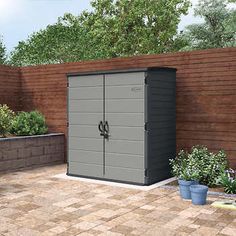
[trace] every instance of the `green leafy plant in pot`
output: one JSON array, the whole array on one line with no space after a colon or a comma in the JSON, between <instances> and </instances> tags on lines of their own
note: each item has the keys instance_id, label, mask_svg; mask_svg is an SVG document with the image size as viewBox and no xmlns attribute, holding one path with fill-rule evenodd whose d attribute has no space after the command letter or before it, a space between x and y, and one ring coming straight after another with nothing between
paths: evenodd
<instances>
[{"instance_id":1,"label":"green leafy plant in pot","mask_svg":"<svg viewBox=\"0 0 236 236\"><path fill-rule=\"evenodd\" d=\"M172 174L178 178L179 187L180 191L180 194L183 199L191 199L191 195L190 188L191 185L198 184L200 175L200 171L196 159L190 157L192 156L183 150L181 150L175 159L170 159L170 164L172 168Z\"/></svg>"},{"instance_id":2,"label":"green leafy plant in pot","mask_svg":"<svg viewBox=\"0 0 236 236\"><path fill-rule=\"evenodd\" d=\"M207 186L214 187L217 183L218 178L226 170L228 165L227 161L227 157L224 151L221 150L217 153L213 153L209 151L207 147L203 146L193 146L190 152L186 152L181 150L176 158L170 160L170 164L172 168L173 175L177 177L179 183L181 196L188 199L192 198L193 204L205 204L208 188ZM200 187L200 185L196 186L198 182L202 184Z\"/></svg>"},{"instance_id":3,"label":"green leafy plant in pot","mask_svg":"<svg viewBox=\"0 0 236 236\"><path fill-rule=\"evenodd\" d=\"M214 153L209 151L207 147L203 146L193 146L191 150L188 155L189 158L193 159L197 162L197 166L200 172L199 181L201 184L206 185L209 187L213 187L216 186L219 176L228 168L227 157L227 156L223 150L218 151L220 152Z\"/></svg>"}]
</instances>

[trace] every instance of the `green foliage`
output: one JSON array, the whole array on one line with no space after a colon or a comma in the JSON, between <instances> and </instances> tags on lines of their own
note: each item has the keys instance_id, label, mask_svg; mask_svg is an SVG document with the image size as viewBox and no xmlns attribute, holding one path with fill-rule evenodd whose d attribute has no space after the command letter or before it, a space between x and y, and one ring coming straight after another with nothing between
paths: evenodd
<instances>
[{"instance_id":1,"label":"green foliage","mask_svg":"<svg viewBox=\"0 0 236 236\"><path fill-rule=\"evenodd\" d=\"M172 168L172 172L174 176L178 177L180 179L188 181L193 180L199 180L200 176L200 172L198 166L197 160L193 158L189 158L189 157L188 153L183 150L181 150L175 159L170 159L170 164Z\"/></svg>"},{"instance_id":2,"label":"green foliage","mask_svg":"<svg viewBox=\"0 0 236 236\"><path fill-rule=\"evenodd\" d=\"M44 116L39 112L37 111L34 111L30 112L19 112L14 120L12 129L12 133L18 136L31 135L36 135L45 134L47 131L47 127L46 125Z\"/></svg>"},{"instance_id":3,"label":"green foliage","mask_svg":"<svg viewBox=\"0 0 236 236\"><path fill-rule=\"evenodd\" d=\"M8 106L4 104L5 105L0 105L0 136L5 137L10 131L12 127L14 118L14 113Z\"/></svg>"},{"instance_id":4,"label":"green foliage","mask_svg":"<svg viewBox=\"0 0 236 236\"><path fill-rule=\"evenodd\" d=\"M53 63L58 63L74 61L135 55L167 52L179 49L181 45L175 39L176 34L181 15L186 14L190 4L190 0L174 0L170 1L162 0L151 0L147 1L139 0L95 0L91 2L93 8L92 11L84 11L80 16L74 16L71 14L66 14L58 19L57 23L49 26L45 29L33 34L25 41L20 42L11 55L11 64L18 65L29 65Z\"/></svg>"},{"instance_id":5,"label":"green foliage","mask_svg":"<svg viewBox=\"0 0 236 236\"><path fill-rule=\"evenodd\" d=\"M6 49L5 44L4 46L1 36L0 39L0 64L6 64L7 58L6 53Z\"/></svg>"},{"instance_id":6,"label":"green foliage","mask_svg":"<svg viewBox=\"0 0 236 236\"><path fill-rule=\"evenodd\" d=\"M198 167L200 171L200 180L199 178L200 183L207 185L210 187L215 186L218 178L227 168L227 157L224 151L220 151L217 153L213 153L208 150L207 147L201 146L197 146L192 148L191 153L188 155L192 158L196 159L198 162Z\"/></svg>"},{"instance_id":7,"label":"green foliage","mask_svg":"<svg viewBox=\"0 0 236 236\"><path fill-rule=\"evenodd\" d=\"M14 65L21 66L43 64L47 64L69 62L88 59L87 54L91 48L88 48L89 40L87 37L87 34L81 26L73 20L78 18L76 18L69 14L68 14L61 18L60 18L56 24L47 26L47 28L33 34L25 41L21 41L15 49L11 54L10 63Z\"/></svg>"},{"instance_id":8,"label":"green foliage","mask_svg":"<svg viewBox=\"0 0 236 236\"><path fill-rule=\"evenodd\" d=\"M90 34L97 46L96 52L103 57L114 57L127 56L141 54L146 54L166 52L172 50L173 37L176 34L181 15L187 12L189 5L189 1L181 0L175 0L171 1L161 0L158 1L154 0L145 1L141 0L121 0L117 1L109 0L96 0L91 3L94 9L93 13L83 13L81 18L85 26L90 29Z\"/></svg>"},{"instance_id":9,"label":"green foliage","mask_svg":"<svg viewBox=\"0 0 236 236\"><path fill-rule=\"evenodd\" d=\"M224 191L229 194L236 194L236 172L232 170L231 170L229 171L228 171L222 174L219 179L219 183L224 187Z\"/></svg>"},{"instance_id":10,"label":"green foliage","mask_svg":"<svg viewBox=\"0 0 236 236\"><path fill-rule=\"evenodd\" d=\"M45 121L45 119L43 115L37 111L27 112L21 112L16 115L15 114L8 106L4 104L5 105L0 105L0 136L5 137L8 133L13 134L21 136L22 135L38 135L43 134L47 132L47 127Z\"/></svg>"},{"instance_id":11,"label":"green foliage","mask_svg":"<svg viewBox=\"0 0 236 236\"><path fill-rule=\"evenodd\" d=\"M229 9L228 0L200 0L198 6L194 9L195 15L201 17L205 22L198 24L194 24L187 26L183 34L180 34L178 38L184 40L185 45L181 50L204 49L213 48L232 47L236 46L236 8Z\"/></svg>"},{"instance_id":12,"label":"green foliage","mask_svg":"<svg viewBox=\"0 0 236 236\"><path fill-rule=\"evenodd\" d=\"M199 180L200 183L207 185L210 187L215 186L219 177L227 168L227 160L226 155L222 150L217 153L213 153L208 150L207 147L201 146L194 146L189 153L181 150L176 158L177 159L170 160L171 165L173 174L179 178L186 180Z\"/></svg>"}]
</instances>

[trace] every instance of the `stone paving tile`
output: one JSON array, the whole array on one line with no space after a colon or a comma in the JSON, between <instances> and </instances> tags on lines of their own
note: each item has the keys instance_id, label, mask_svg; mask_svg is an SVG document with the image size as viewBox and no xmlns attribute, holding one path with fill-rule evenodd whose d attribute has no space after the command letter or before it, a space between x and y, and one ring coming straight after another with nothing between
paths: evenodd
<instances>
[{"instance_id":1,"label":"stone paving tile","mask_svg":"<svg viewBox=\"0 0 236 236\"><path fill-rule=\"evenodd\" d=\"M77 181L60 179L53 177L55 175L66 171L66 165L55 165L57 166L44 167L33 170L28 170L11 173L0 176L0 236L32 236L36 235L45 236L103 235L120 236L124 235L185 236L191 235L200 236L216 235L221 236L232 236L236 235L236 211L213 208L210 203L219 198L215 197L209 197L207 206L193 206L190 201L183 201L176 190L158 188L148 191L144 191Z\"/></svg>"},{"instance_id":2,"label":"stone paving tile","mask_svg":"<svg viewBox=\"0 0 236 236\"><path fill-rule=\"evenodd\" d=\"M234 227L235 228L231 227L224 227L226 228L222 229L220 233L227 235L235 235L236 233L236 228Z\"/></svg>"}]
</instances>

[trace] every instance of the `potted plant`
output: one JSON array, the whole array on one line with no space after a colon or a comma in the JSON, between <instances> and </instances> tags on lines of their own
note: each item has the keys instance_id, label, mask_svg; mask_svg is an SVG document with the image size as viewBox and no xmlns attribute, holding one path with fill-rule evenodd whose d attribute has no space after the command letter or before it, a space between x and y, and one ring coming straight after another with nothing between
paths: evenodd
<instances>
[{"instance_id":1,"label":"potted plant","mask_svg":"<svg viewBox=\"0 0 236 236\"><path fill-rule=\"evenodd\" d=\"M191 185L198 184L200 173L200 171L197 165L197 161L193 158L188 153L183 150L181 150L175 159L170 159L170 164L172 168L172 171L173 175L177 177L178 179L180 194L183 199L191 199L191 195L190 188Z\"/></svg>"},{"instance_id":2,"label":"potted plant","mask_svg":"<svg viewBox=\"0 0 236 236\"><path fill-rule=\"evenodd\" d=\"M208 188L206 185L202 185L199 184L195 185L191 185L190 188L192 203L195 205L204 205L206 204L206 200L207 196Z\"/></svg>"},{"instance_id":3,"label":"potted plant","mask_svg":"<svg viewBox=\"0 0 236 236\"><path fill-rule=\"evenodd\" d=\"M197 145L199 146L193 146L191 150L188 155L189 158L194 159L195 159L196 165L200 172L199 175L199 182L204 185L207 185L208 187L212 187L216 186L219 176L227 169L228 165L226 153L222 150L218 152L214 153L209 151L207 147Z\"/></svg>"},{"instance_id":4,"label":"potted plant","mask_svg":"<svg viewBox=\"0 0 236 236\"><path fill-rule=\"evenodd\" d=\"M221 150L217 153L213 153L209 151L207 147L203 146L194 146L188 156L191 158L196 160L196 165L199 170L199 181L202 185L191 185L190 188L192 203L195 205L202 205L206 204L207 195L208 189L208 185L209 187L213 187L216 185L218 177L219 176L223 173L227 167L227 158L225 152Z\"/></svg>"}]
</instances>

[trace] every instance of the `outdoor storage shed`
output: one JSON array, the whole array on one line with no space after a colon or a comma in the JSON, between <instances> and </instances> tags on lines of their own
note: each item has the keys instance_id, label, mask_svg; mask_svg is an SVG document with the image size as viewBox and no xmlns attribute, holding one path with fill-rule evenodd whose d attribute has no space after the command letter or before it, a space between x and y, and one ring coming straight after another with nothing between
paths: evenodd
<instances>
[{"instance_id":1,"label":"outdoor storage shed","mask_svg":"<svg viewBox=\"0 0 236 236\"><path fill-rule=\"evenodd\" d=\"M176 122L175 113L176 70L172 68L147 68L143 69L135 69L123 71L110 71L93 73L73 74L68 75L68 167L67 174L75 176L86 177L146 185L163 180L171 176L169 164L169 159L175 157L176 149Z\"/></svg>"}]
</instances>

